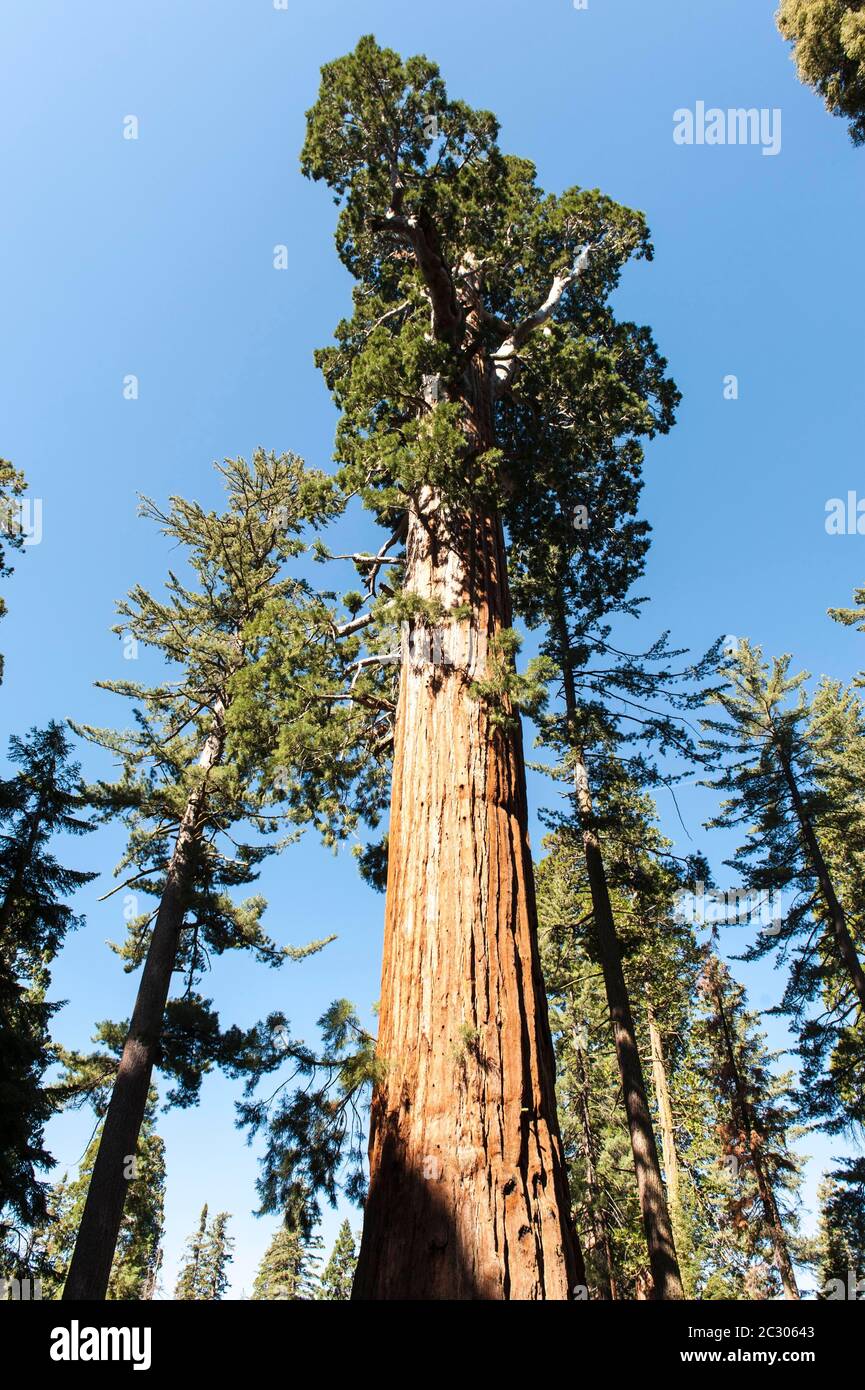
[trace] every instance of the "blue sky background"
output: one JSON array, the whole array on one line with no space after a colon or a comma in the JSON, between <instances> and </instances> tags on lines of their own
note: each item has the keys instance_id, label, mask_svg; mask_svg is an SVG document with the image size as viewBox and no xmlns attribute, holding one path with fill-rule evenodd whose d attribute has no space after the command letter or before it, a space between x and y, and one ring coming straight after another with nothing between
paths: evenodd
<instances>
[{"instance_id":1,"label":"blue sky background","mask_svg":"<svg viewBox=\"0 0 865 1390\"><path fill-rule=\"evenodd\" d=\"M333 251L334 207L326 190L301 179L297 159L321 64L350 49L365 31L404 53L425 52L440 64L451 93L499 114L503 149L535 159L545 187L592 186L648 214L657 259L627 271L618 299L622 313L651 325L685 397L675 432L649 449L643 511L654 527L644 636L670 626L678 643L702 649L719 633L747 635L814 672L849 679L865 662L861 636L829 622L824 611L865 581L865 539L825 534L826 499L862 489L864 155L797 76L772 20L774 0L593 0L580 12L569 1L441 0L434 6L292 0L284 12L267 0L6 1L0 21L0 180L5 208L0 226L0 452L26 471L31 495L43 499L43 540L19 558L0 635L7 673L0 695L0 739L55 717L123 724L123 701L93 689L93 679L145 675L145 661L131 669L110 629L114 603L135 581L158 587L170 558L166 541L135 515L138 490L163 500L173 491L219 504L211 460L264 448L296 451L320 467L329 462L336 414L311 359L349 303L349 282ZM224 1017L244 1024L282 1007L304 1037L332 997L353 997L368 1020L379 989L382 900L360 884L349 853L336 857L307 839L262 874L271 934L295 945L334 930L340 939L317 957L276 974L238 959L218 961L207 987ZM161 1117L168 1167L165 1290L172 1291L180 1252L203 1202L234 1214L233 1295L248 1291L276 1221L254 1218L257 1159L233 1124L234 1084L209 1077L199 1109ZM135 986L103 943L123 933L119 898L98 905L123 842L110 828L75 844L68 858L105 873L79 900L88 920L56 962L54 997L69 1000L56 1025L65 1044L85 1047L95 1019L128 1016ZM672 140L674 110L706 105L782 108L782 153L770 159L753 147L679 147ZM681 847L703 846L719 868L732 843L699 830L715 803L696 788L679 796L690 841L662 802L665 827ZM72 1115L50 1126L58 1173L74 1170L91 1130L88 1116ZM744 972L755 1007L776 1002L781 982L767 963ZM810 1138L807 1201L829 1156L845 1144ZM537 778L530 787L535 813L552 794ZM274 244L288 245L289 270L273 269ZM139 400L122 398L127 373L140 377ZM723 399L723 377L739 376L739 400ZM139 140L122 139L123 118L139 117ZM88 774L106 770L98 754L83 749ZM357 546L371 540L364 521L350 531ZM329 1214L323 1234L330 1245L338 1219Z\"/></svg>"}]
</instances>

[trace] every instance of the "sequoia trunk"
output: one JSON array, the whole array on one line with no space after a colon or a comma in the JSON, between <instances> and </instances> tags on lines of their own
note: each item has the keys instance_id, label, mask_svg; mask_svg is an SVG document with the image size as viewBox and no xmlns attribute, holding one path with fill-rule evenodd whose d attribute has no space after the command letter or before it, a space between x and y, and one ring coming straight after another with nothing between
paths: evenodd
<instances>
[{"instance_id":1,"label":"sequoia trunk","mask_svg":"<svg viewBox=\"0 0 865 1390\"><path fill-rule=\"evenodd\" d=\"M427 489L408 519L405 590L426 600L467 611L432 631L417 621L406 628L396 724L378 1059L383 1069L371 1104L370 1187L353 1297L357 1299L569 1299L584 1272L571 1221L569 1196L555 1109L553 1052L539 961L532 866L528 842L524 763L518 722L507 707L493 709L470 691L471 682L489 675L491 640L511 622L502 531L497 515L450 511Z\"/></svg>"}]
</instances>

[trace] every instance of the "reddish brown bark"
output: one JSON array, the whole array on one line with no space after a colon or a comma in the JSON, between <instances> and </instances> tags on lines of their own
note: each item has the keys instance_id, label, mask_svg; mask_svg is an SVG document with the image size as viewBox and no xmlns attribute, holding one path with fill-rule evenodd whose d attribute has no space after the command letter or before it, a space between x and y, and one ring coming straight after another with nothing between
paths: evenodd
<instances>
[{"instance_id":1,"label":"reddish brown bark","mask_svg":"<svg viewBox=\"0 0 865 1390\"><path fill-rule=\"evenodd\" d=\"M373 1098L370 1147L370 1189L353 1298L567 1300L584 1275L571 1223L569 1196L555 1109L553 1053L539 960L532 866L528 843L524 762L518 721L498 727L490 710L469 688L488 671L489 641L511 621L501 526L495 514L449 513L429 491L408 518L406 589L449 609L467 603L473 617L444 625L440 645L414 626L404 653L396 727L378 1058L385 1070Z\"/></svg>"}]
</instances>

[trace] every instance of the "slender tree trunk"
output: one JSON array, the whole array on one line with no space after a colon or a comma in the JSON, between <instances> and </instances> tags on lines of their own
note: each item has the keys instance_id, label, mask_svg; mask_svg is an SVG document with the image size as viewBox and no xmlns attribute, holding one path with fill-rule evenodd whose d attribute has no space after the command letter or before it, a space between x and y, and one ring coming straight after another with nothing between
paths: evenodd
<instances>
[{"instance_id":1,"label":"slender tree trunk","mask_svg":"<svg viewBox=\"0 0 865 1390\"><path fill-rule=\"evenodd\" d=\"M134 1178L134 1159L146 1108L152 1072L159 1045L168 995L191 885L194 852L201 835L201 818L207 796L207 774L221 759L224 735L220 716L200 758L203 778L189 799L179 829L138 990L136 1002L107 1113L63 1294L63 1300L102 1300L106 1296L128 1185Z\"/></svg>"},{"instance_id":2,"label":"slender tree trunk","mask_svg":"<svg viewBox=\"0 0 865 1390\"><path fill-rule=\"evenodd\" d=\"M779 756L804 843L828 910L837 952L857 995L861 1007L865 1012L865 973L847 924L844 909L836 894L831 876L813 826L806 812L791 764L785 753L780 751Z\"/></svg>"},{"instance_id":3,"label":"slender tree trunk","mask_svg":"<svg viewBox=\"0 0 865 1390\"><path fill-rule=\"evenodd\" d=\"M680 1180L678 1160L675 1143L675 1132L662 1041L653 1009L649 1005L647 1015L654 1088L658 1110L665 1178L669 1205L672 1212L680 1206Z\"/></svg>"},{"instance_id":4,"label":"slender tree trunk","mask_svg":"<svg viewBox=\"0 0 865 1390\"><path fill-rule=\"evenodd\" d=\"M647 1009L647 1018L650 1044L654 1090L657 1104L668 1205L677 1249L681 1259L686 1243L681 1196L680 1167L675 1139L675 1130L667 1071L662 1038L654 1011L650 1004Z\"/></svg>"},{"instance_id":5,"label":"slender tree trunk","mask_svg":"<svg viewBox=\"0 0 865 1390\"><path fill-rule=\"evenodd\" d=\"M586 828L583 839L592 900L595 931L603 974L622 1086L655 1298L662 1300L682 1299L684 1295L642 1069L603 861L599 841L591 826L592 805L585 765L578 755L576 766L576 785L578 805Z\"/></svg>"},{"instance_id":6,"label":"slender tree trunk","mask_svg":"<svg viewBox=\"0 0 865 1390\"><path fill-rule=\"evenodd\" d=\"M744 1131L762 1205L769 1230L785 1296L789 1300L799 1300L800 1296L773 1189L762 1157L762 1137L737 1061L734 1042L724 1007L720 988L716 983L711 990L723 1035L728 1064L733 1082L740 1122Z\"/></svg>"},{"instance_id":7,"label":"slender tree trunk","mask_svg":"<svg viewBox=\"0 0 865 1390\"><path fill-rule=\"evenodd\" d=\"M396 724L378 1059L384 1069L371 1103L370 1184L353 1299L567 1300L585 1276L570 1217L570 1201L555 1106L554 1059L537 945L537 918L527 828L525 773L519 723L513 717L502 725L468 687L488 673L489 642L511 619L501 524L495 515L448 510L426 489L409 516L406 544L406 590L427 600L470 607L471 618L454 620L437 637L414 622L404 649Z\"/></svg>"}]
</instances>

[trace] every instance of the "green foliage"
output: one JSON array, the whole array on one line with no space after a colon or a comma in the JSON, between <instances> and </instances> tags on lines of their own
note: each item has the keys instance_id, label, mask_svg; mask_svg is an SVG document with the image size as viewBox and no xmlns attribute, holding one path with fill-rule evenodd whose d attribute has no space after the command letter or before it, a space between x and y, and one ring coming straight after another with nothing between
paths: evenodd
<instances>
[{"instance_id":1,"label":"green foliage","mask_svg":"<svg viewBox=\"0 0 865 1390\"><path fill-rule=\"evenodd\" d=\"M374 825L385 790L382 762L369 757L368 726L380 716L372 697L377 678L368 675L362 685L373 711L358 703L343 704L345 680L358 644L335 637L344 615L330 595L318 593L294 571L307 548L307 532L335 515L341 504L330 481L294 456L256 452L252 464L232 459L217 468L225 484L228 504L220 514L176 496L166 513L146 499L141 510L181 547L190 576L169 570L164 597L136 586L120 605L117 630L133 654L147 646L164 664L165 677L150 685L129 680L101 682L102 686L134 701L134 728L119 732L85 726L79 731L120 760L121 776L89 789L101 817L123 819L130 834L113 893L124 892L127 935L115 948L128 971L138 969L145 957L183 819L194 813L194 837L183 874L184 921L174 969L185 980L182 995L169 1001L158 1066L176 1081L168 1103L192 1104L203 1076L214 1064L233 1071L251 1046L253 1034L221 1029L217 1015L197 987L212 958L241 949L272 968L322 949L331 935L304 946L278 944L262 927L266 902L259 893L237 902L233 891L256 880L263 859L281 850L305 824L314 823L331 844L346 836L362 814ZM75 1057L66 1084L80 1095L87 1067L100 1074L98 1059ZM123 1024L101 1023L96 1038L115 1053L122 1047Z\"/></svg>"},{"instance_id":2,"label":"green foliage","mask_svg":"<svg viewBox=\"0 0 865 1390\"><path fill-rule=\"evenodd\" d=\"M536 717L547 701L549 675L549 663L543 659L530 662L524 673L518 673L515 667L515 658L521 644L521 637L512 629L503 629L492 637L488 645L486 673L483 678L471 683L469 693L472 698L483 702L492 728L510 728L519 726L519 711Z\"/></svg>"},{"instance_id":3,"label":"green foliage","mask_svg":"<svg viewBox=\"0 0 865 1390\"><path fill-rule=\"evenodd\" d=\"M865 1299L865 1166L861 1159L845 1161L840 1168L826 1174L818 1190L819 1218L818 1233L811 1253L813 1262L817 1265L820 1297Z\"/></svg>"},{"instance_id":4,"label":"green foliage","mask_svg":"<svg viewBox=\"0 0 865 1390\"><path fill-rule=\"evenodd\" d=\"M136 1156L136 1177L130 1182L109 1282L107 1297L112 1300L138 1301L153 1298L162 1258L161 1245L164 1223L165 1169L163 1141L154 1128L155 1092L151 1092L147 1115L140 1134ZM50 1191L46 1220L31 1233L27 1264L35 1276L42 1279L44 1298L61 1298L101 1134L101 1127L89 1144L76 1179L70 1183L65 1179Z\"/></svg>"},{"instance_id":5,"label":"green foliage","mask_svg":"<svg viewBox=\"0 0 865 1390\"><path fill-rule=\"evenodd\" d=\"M438 498L445 528L459 511L500 510L511 544L510 570L522 616L532 623L548 617L550 584L560 593L559 572L578 552L606 606L628 585L644 553L646 526L635 519L642 455L639 439L670 429L678 395L648 330L617 319L609 303L628 258L652 258L645 218L597 192L573 187L560 194L544 194L530 161L502 154L495 117L451 98L435 64L422 56L404 60L366 35L352 53L324 67L317 101L308 113L302 169L330 186L340 210L336 237L339 254L356 281L353 316L337 325L334 344L316 355L340 412L335 451L342 488L357 495L394 534L407 510L422 513ZM535 668L519 678L512 667L516 641L508 632L496 640L490 668L475 682L474 695L485 700L493 723L506 728L519 708L539 710L545 673ZM437 623L438 617L400 607L406 595L391 595L387 620ZM590 529L579 537L572 521L576 505L588 505ZM601 551L607 558L603 582L593 561ZM587 590L583 571L574 581L578 592Z\"/></svg>"},{"instance_id":6,"label":"green foliage","mask_svg":"<svg viewBox=\"0 0 865 1390\"><path fill-rule=\"evenodd\" d=\"M253 1300L290 1301L311 1301L317 1298L332 1296L321 1291L318 1279L319 1251L322 1245L321 1238L306 1233L287 1216L284 1223L277 1231L263 1257L256 1276L252 1296Z\"/></svg>"},{"instance_id":7,"label":"green foliage","mask_svg":"<svg viewBox=\"0 0 865 1390\"><path fill-rule=\"evenodd\" d=\"M781 0L776 17L781 35L793 44L793 56L801 81L814 88L823 99L829 113L848 119L852 142L857 145L865 144L865 3L861 0Z\"/></svg>"},{"instance_id":8,"label":"green foliage","mask_svg":"<svg viewBox=\"0 0 865 1390\"><path fill-rule=\"evenodd\" d=\"M337 1301L346 1301L350 1299L357 1259L355 1240L348 1220L343 1220L329 1259L322 1272L319 1290L317 1296L320 1300Z\"/></svg>"},{"instance_id":9,"label":"green foliage","mask_svg":"<svg viewBox=\"0 0 865 1390\"><path fill-rule=\"evenodd\" d=\"M361 1027L353 1006L346 1000L335 1001L318 1021L323 1045L319 1053L291 1038L285 1016L275 1013L259 1026L259 1042L246 1068L248 1100L238 1106L238 1122L248 1130L250 1140L261 1131L267 1137L262 1175L257 1184L263 1213L282 1212L292 1227L308 1238L319 1215L321 1194L334 1206L341 1188L351 1200L361 1203L365 1195L365 1132L363 1108L384 1062L375 1055L375 1039ZM262 1078L284 1070L286 1075L264 1100L252 1098ZM294 1092L287 1089L298 1076L306 1079Z\"/></svg>"},{"instance_id":10,"label":"green foliage","mask_svg":"<svg viewBox=\"0 0 865 1390\"><path fill-rule=\"evenodd\" d=\"M865 1116L861 1079L865 1057L853 985L839 958L828 904L813 854L803 837L803 820L811 826L845 909L850 932L861 953L864 925L859 907L861 876L865 863L865 818L861 790L865 751L865 718L857 695L825 680L811 701L805 689L806 672L791 676L789 655L766 663L759 648L742 641L724 670L725 684L714 696L725 717L703 721L712 734L704 744L719 773L709 784L729 793L712 825L746 828L746 836L730 862L748 891L777 894L781 909L769 930L764 929L742 955L747 961L776 953L780 964L789 962L783 998L778 1010L788 1015L799 1032L803 1069L802 1105L806 1113L820 1119L832 1133Z\"/></svg>"},{"instance_id":11,"label":"green foliage","mask_svg":"<svg viewBox=\"0 0 865 1390\"><path fill-rule=\"evenodd\" d=\"M208 1205L204 1203L196 1230L187 1242L186 1256L176 1283L174 1295L175 1300L191 1301L200 1298L200 1273L202 1269L207 1232Z\"/></svg>"},{"instance_id":12,"label":"green foliage","mask_svg":"<svg viewBox=\"0 0 865 1390\"><path fill-rule=\"evenodd\" d=\"M221 1301L228 1283L227 1265L232 1261L233 1240L227 1233L229 1213L220 1212L208 1223L208 1205L204 1204L198 1226L187 1244L187 1253L176 1284L174 1298L181 1301Z\"/></svg>"},{"instance_id":13,"label":"green foliage","mask_svg":"<svg viewBox=\"0 0 865 1390\"><path fill-rule=\"evenodd\" d=\"M66 899L96 875L64 867L49 851L49 843L56 834L81 835L93 828L82 812L85 806L78 765L70 760L71 744L62 726L53 722L44 729L33 729L25 739L11 738L9 756L16 770L10 778L0 780L0 1049L3 1059L0 1092L0 1235L17 1220L29 1225L45 1218L44 1188L36 1170L52 1168L54 1161L44 1147L43 1127L53 1110L52 1098L44 1083L45 1072L56 1056L49 1034L50 1020L61 1004L46 1002L51 964L68 932L80 924Z\"/></svg>"},{"instance_id":14,"label":"green foliage","mask_svg":"<svg viewBox=\"0 0 865 1390\"><path fill-rule=\"evenodd\" d=\"M644 1298L649 1282L645 1240L634 1177L633 1161L604 985L594 933L592 900L578 826L564 822L544 841L547 854L536 868L542 958L556 1049L559 1114L568 1161L573 1201L592 1297ZM678 864L668 856L669 844L656 830L649 798L636 796L632 788L629 802L620 797L619 834L612 834L613 809L604 849L620 949L647 1078L651 1078L647 1011L651 1008L662 1032L680 1178L680 1203L670 1211L686 1294L701 1297L729 1264L728 1240L722 1228L724 1189L715 1100L693 1044L701 953L691 926L676 912L676 895L695 866Z\"/></svg>"},{"instance_id":15,"label":"green foliage","mask_svg":"<svg viewBox=\"0 0 865 1390\"><path fill-rule=\"evenodd\" d=\"M715 1096L718 1136L728 1178L721 1229L729 1244L727 1279L734 1279L746 1297L780 1297L781 1286L774 1260L770 1223L759 1193L753 1158L758 1153L777 1205L788 1244L796 1248L797 1196L803 1163L790 1144L803 1131L797 1126L791 1073L777 1073L778 1053L769 1052L757 1015L748 1010L744 988L733 980L726 966L716 956L708 956L701 979L702 1015L694 1031L694 1044L701 1069Z\"/></svg>"}]
</instances>

